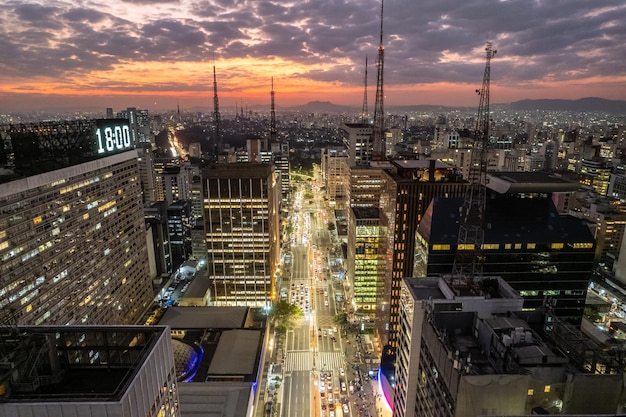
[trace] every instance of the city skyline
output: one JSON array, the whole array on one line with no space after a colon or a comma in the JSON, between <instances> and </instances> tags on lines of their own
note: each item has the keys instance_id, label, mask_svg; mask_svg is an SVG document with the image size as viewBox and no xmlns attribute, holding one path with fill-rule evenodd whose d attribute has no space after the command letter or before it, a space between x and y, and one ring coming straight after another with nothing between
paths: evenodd
<instances>
[{"instance_id":1,"label":"city skyline","mask_svg":"<svg viewBox=\"0 0 626 417\"><path fill-rule=\"evenodd\" d=\"M0 5L1 41L0 111L105 109L133 106L157 111L177 108L212 107L212 69L215 65L221 106L269 104L270 80L274 76L277 107L300 105L313 100L359 107L362 101L365 54L369 56L369 99L374 103L375 59L380 33L380 0L279 2L240 0L183 1L153 0L94 2L83 4L69 0L38 2L10 1ZM498 52L494 60L491 87L493 104L540 98L576 99L590 96L623 100L626 90L626 62L622 59L626 30L619 23L626 18L626 3L614 0L598 3L583 1L502 0L491 4L477 0L462 4L449 0L419 4L402 0L385 0L384 15L385 77L385 105L427 104L457 106L476 106L476 91L482 79L485 41L491 40Z\"/></svg>"}]
</instances>

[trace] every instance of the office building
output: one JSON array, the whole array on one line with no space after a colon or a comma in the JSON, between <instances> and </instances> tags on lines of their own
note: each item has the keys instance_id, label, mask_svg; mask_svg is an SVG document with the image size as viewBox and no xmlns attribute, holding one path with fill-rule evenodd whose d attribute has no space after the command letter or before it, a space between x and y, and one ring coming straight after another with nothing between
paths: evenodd
<instances>
[{"instance_id":1,"label":"office building","mask_svg":"<svg viewBox=\"0 0 626 417\"><path fill-rule=\"evenodd\" d=\"M0 331L0 350L4 366L0 376L0 387L1 393L0 416L70 417L75 416L87 417L110 416L128 417L149 416L177 417L181 416L172 343L169 328L160 326L48 326L20 327L3 327Z\"/></svg>"},{"instance_id":2,"label":"office building","mask_svg":"<svg viewBox=\"0 0 626 417\"><path fill-rule=\"evenodd\" d=\"M381 316L381 322L385 327L377 329L383 345L396 346L398 334L398 312L401 278L413 276L413 256L415 249L415 232L433 198L440 197L459 197L464 196L467 184L459 175L456 168L437 160L391 160L391 168L384 170L384 186L381 199L381 208L388 223L391 262L389 274L385 282L385 297L381 300L383 304L379 305L377 315Z\"/></svg>"},{"instance_id":3,"label":"office building","mask_svg":"<svg viewBox=\"0 0 626 417\"><path fill-rule=\"evenodd\" d=\"M345 148L348 150L348 159L347 163L349 167L356 166L367 166L371 160L373 149L373 143L372 139L373 129L372 125L365 123L346 123L341 127L341 131Z\"/></svg>"},{"instance_id":4,"label":"office building","mask_svg":"<svg viewBox=\"0 0 626 417\"><path fill-rule=\"evenodd\" d=\"M275 291L275 276L280 246L279 233L279 225L280 189L273 165L257 163L241 163L237 164L219 164L203 171L204 217L204 229L206 233L207 265L212 286L212 298L215 305L230 306L269 306Z\"/></svg>"},{"instance_id":5,"label":"office building","mask_svg":"<svg viewBox=\"0 0 626 417\"><path fill-rule=\"evenodd\" d=\"M282 197L284 201L287 201L287 197L290 189L290 169L289 154L290 150L288 143L273 143L272 148L273 160L277 174L280 178Z\"/></svg>"},{"instance_id":6,"label":"office building","mask_svg":"<svg viewBox=\"0 0 626 417\"><path fill-rule=\"evenodd\" d=\"M150 144L154 142L151 132L150 126L151 124L151 119L148 110L142 110L132 107L130 107L117 113L117 117L127 119L129 125L131 137L134 143L146 143Z\"/></svg>"},{"instance_id":7,"label":"office building","mask_svg":"<svg viewBox=\"0 0 626 417\"><path fill-rule=\"evenodd\" d=\"M350 293L346 298L354 300L353 309L361 316L366 316L373 321L376 317L376 308L382 301L384 280L387 268L386 255L387 231L386 224L382 222L378 208L353 207L348 235L348 246L347 269Z\"/></svg>"},{"instance_id":8,"label":"office building","mask_svg":"<svg viewBox=\"0 0 626 417\"><path fill-rule=\"evenodd\" d=\"M138 162L139 168L143 202L145 203L157 200L156 195L156 183L154 161L154 157L151 144L145 142L137 145Z\"/></svg>"},{"instance_id":9,"label":"office building","mask_svg":"<svg viewBox=\"0 0 626 417\"><path fill-rule=\"evenodd\" d=\"M172 253L169 236L167 217L167 202L161 201L147 203L144 207L144 213L147 233L148 249L148 254L151 277L168 276L174 271Z\"/></svg>"},{"instance_id":10,"label":"office building","mask_svg":"<svg viewBox=\"0 0 626 417\"><path fill-rule=\"evenodd\" d=\"M485 277L479 279L405 278L401 288L401 328L396 365L393 416L458 417L472 417L480 415L502 415L515 416L542 414L587 415L612 415L622 412L624 358L605 351L591 340L547 313L544 320L532 321L532 315L520 311L523 303L518 294L500 278Z\"/></svg>"},{"instance_id":11,"label":"office building","mask_svg":"<svg viewBox=\"0 0 626 417\"><path fill-rule=\"evenodd\" d=\"M191 200L179 200L169 205L167 209L167 218L169 242L172 254L172 258L175 269L192 255L192 241L191 232L195 225L195 220L192 214Z\"/></svg>"},{"instance_id":12,"label":"office building","mask_svg":"<svg viewBox=\"0 0 626 417\"><path fill-rule=\"evenodd\" d=\"M326 195L328 199L331 209L344 210L347 204L346 195L346 180L348 176L346 172L347 168L347 163L348 153L346 149L342 147L334 147L330 148L326 148L322 150L321 165L321 172L326 190Z\"/></svg>"},{"instance_id":13,"label":"office building","mask_svg":"<svg viewBox=\"0 0 626 417\"><path fill-rule=\"evenodd\" d=\"M595 240L585 222L570 216L559 214L550 197L552 191L566 192L575 189L579 185L555 176L543 173L503 173L488 173L487 197L484 219L484 242L482 248L483 270L485 275L500 276L524 297L524 309L542 309L547 298L556 304L554 308L556 315L578 326L582 319L588 282L592 273L595 247ZM457 250L470 250L474 248L458 248L459 211L464 199L444 198L434 198L418 227L416 240L414 276L433 276L451 273Z\"/></svg>"},{"instance_id":14,"label":"office building","mask_svg":"<svg viewBox=\"0 0 626 417\"><path fill-rule=\"evenodd\" d=\"M152 296L136 149L129 137L126 121L117 119L104 119L95 121L59 122L0 127L1 134L11 142L10 153L2 161L5 175L0 191L0 273L2 277L0 304L4 324L40 325L45 324L135 324L150 305Z\"/></svg>"}]
</instances>

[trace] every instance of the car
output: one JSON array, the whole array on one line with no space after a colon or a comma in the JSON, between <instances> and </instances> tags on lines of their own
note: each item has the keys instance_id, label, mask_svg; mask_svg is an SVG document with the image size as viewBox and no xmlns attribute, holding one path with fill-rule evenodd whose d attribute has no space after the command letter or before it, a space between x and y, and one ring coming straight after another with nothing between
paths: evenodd
<instances>
[{"instance_id":1,"label":"car","mask_svg":"<svg viewBox=\"0 0 626 417\"><path fill-rule=\"evenodd\" d=\"M325 330L323 330L323 336L327 336L327 331Z\"/></svg>"},{"instance_id":2,"label":"car","mask_svg":"<svg viewBox=\"0 0 626 417\"><path fill-rule=\"evenodd\" d=\"M330 402L328 406L331 411L335 409L335 404L332 402Z\"/></svg>"},{"instance_id":3,"label":"car","mask_svg":"<svg viewBox=\"0 0 626 417\"><path fill-rule=\"evenodd\" d=\"M345 374L345 372L343 368L340 368L339 370L340 376L344 376Z\"/></svg>"},{"instance_id":4,"label":"car","mask_svg":"<svg viewBox=\"0 0 626 417\"><path fill-rule=\"evenodd\" d=\"M341 384L341 391L345 391L344 392L346 391L346 386L345 382L342 381Z\"/></svg>"},{"instance_id":5,"label":"car","mask_svg":"<svg viewBox=\"0 0 626 417\"><path fill-rule=\"evenodd\" d=\"M348 414L349 412L349 408L348 404L343 404L342 409L344 414Z\"/></svg>"},{"instance_id":6,"label":"car","mask_svg":"<svg viewBox=\"0 0 626 417\"><path fill-rule=\"evenodd\" d=\"M329 305L329 303L326 299L325 301L325 306L328 307Z\"/></svg>"}]
</instances>

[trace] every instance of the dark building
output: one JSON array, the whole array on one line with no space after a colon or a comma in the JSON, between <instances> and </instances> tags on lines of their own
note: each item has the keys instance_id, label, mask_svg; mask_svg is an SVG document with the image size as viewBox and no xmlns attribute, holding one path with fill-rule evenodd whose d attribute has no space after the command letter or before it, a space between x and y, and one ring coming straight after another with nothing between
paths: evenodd
<instances>
[{"instance_id":1,"label":"dark building","mask_svg":"<svg viewBox=\"0 0 626 417\"><path fill-rule=\"evenodd\" d=\"M171 247L168 235L167 212L167 202L163 201L149 203L144 206L144 213L147 230L149 246L148 250L151 266L157 276L172 273L173 269Z\"/></svg>"},{"instance_id":2,"label":"dark building","mask_svg":"<svg viewBox=\"0 0 626 417\"><path fill-rule=\"evenodd\" d=\"M167 209L167 219L169 240L171 248L173 261L176 268L191 256L192 250L191 230L196 225L192 215L192 207L191 200L179 200L170 205Z\"/></svg>"},{"instance_id":3,"label":"dark building","mask_svg":"<svg viewBox=\"0 0 626 417\"><path fill-rule=\"evenodd\" d=\"M396 346L398 334L400 290L402 277L413 277L413 254L415 250L415 232L432 199L436 197L459 197L464 195L467 183L462 180L455 167L433 159L434 160L401 160L391 161L393 167L384 171L384 184L381 199L381 208L388 220L390 238L393 242L390 253L392 257L390 277L386 280L384 300L389 306L379 305L377 317L380 317L382 327L379 331L384 345Z\"/></svg>"},{"instance_id":4,"label":"dark building","mask_svg":"<svg viewBox=\"0 0 626 417\"><path fill-rule=\"evenodd\" d=\"M555 315L573 324L580 324L584 310L587 287L593 267L595 239L583 221L570 216L559 215L551 198L551 193L555 191L570 191L578 186L560 178L542 173L507 173L489 174L484 226L483 261L483 274L491 276L500 276L524 297L524 310L541 309L547 301L551 301ZM451 273L456 253L459 224L459 210L463 203L461 198L436 198L432 202L418 228L414 276L441 276ZM474 248L460 248L470 250Z\"/></svg>"}]
</instances>

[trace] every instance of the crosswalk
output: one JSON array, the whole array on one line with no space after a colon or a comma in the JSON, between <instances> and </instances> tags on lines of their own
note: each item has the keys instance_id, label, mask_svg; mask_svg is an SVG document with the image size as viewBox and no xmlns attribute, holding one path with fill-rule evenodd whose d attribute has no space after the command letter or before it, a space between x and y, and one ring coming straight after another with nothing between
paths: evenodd
<instances>
[{"instance_id":1,"label":"crosswalk","mask_svg":"<svg viewBox=\"0 0 626 417\"><path fill-rule=\"evenodd\" d=\"M342 352L319 352L319 369L325 371L337 371L341 368L345 368L344 353Z\"/></svg>"},{"instance_id":2,"label":"crosswalk","mask_svg":"<svg viewBox=\"0 0 626 417\"><path fill-rule=\"evenodd\" d=\"M287 353L285 360L285 372L300 371L309 371L313 369L314 362L316 369L327 371L337 371L341 368L345 368L344 352L319 352L315 361L313 359L313 354L309 351L292 351Z\"/></svg>"},{"instance_id":3,"label":"crosswalk","mask_svg":"<svg viewBox=\"0 0 626 417\"><path fill-rule=\"evenodd\" d=\"M287 372L298 371L304 371L312 369L312 355L310 351L295 351L291 352L287 352L285 363L285 367Z\"/></svg>"}]
</instances>

